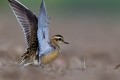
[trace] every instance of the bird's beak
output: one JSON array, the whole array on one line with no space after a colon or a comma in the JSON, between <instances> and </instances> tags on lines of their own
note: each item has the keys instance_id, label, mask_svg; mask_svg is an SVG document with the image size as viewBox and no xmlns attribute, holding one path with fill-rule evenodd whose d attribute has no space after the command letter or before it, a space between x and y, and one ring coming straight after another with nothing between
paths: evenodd
<instances>
[{"instance_id":1,"label":"bird's beak","mask_svg":"<svg viewBox=\"0 0 120 80\"><path fill-rule=\"evenodd\" d=\"M64 41L64 44L69 44L69 43Z\"/></svg>"}]
</instances>

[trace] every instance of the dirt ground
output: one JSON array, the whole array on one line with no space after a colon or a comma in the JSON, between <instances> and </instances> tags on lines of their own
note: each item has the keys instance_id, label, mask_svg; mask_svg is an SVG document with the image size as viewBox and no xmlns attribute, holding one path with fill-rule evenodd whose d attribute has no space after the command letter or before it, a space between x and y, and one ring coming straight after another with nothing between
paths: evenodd
<instances>
[{"instance_id":1,"label":"dirt ground","mask_svg":"<svg viewBox=\"0 0 120 80\"><path fill-rule=\"evenodd\" d=\"M25 44L24 35L21 28L14 17L1 17L0 22L0 80L120 80L120 69L114 70L115 66L120 63L120 24L120 20L114 21L110 20L109 18L97 16L98 17L86 17L74 19L62 19L52 18L50 25L50 36L57 34L60 34L64 36L65 40L69 42L71 44L67 45L61 45L61 48L62 52L58 59L54 62L56 66L56 71L53 71L49 72L43 71L38 67L32 67L34 66L28 67L23 67L19 65L20 59L21 61L20 55L24 52L26 48ZM58 71L61 66L63 70L60 72ZM85 66L84 64L85 61Z\"/></svg>"}]
</instances>

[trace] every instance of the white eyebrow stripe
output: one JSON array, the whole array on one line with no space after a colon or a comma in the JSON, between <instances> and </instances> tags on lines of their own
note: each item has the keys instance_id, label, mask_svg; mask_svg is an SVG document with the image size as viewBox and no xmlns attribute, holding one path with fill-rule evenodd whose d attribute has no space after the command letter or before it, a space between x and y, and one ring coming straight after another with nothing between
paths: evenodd
<instances>
[{"instance_id":1,"label":"white eyebrow stripe","mask_svg":"<svg viewBox=\"0 0 120 80\"><path fill-rule=\"evenodd\" d=\"M57 38L58 39L63 37L61 37L55 36L52 38Z\"/></svg>"}]
</instances>

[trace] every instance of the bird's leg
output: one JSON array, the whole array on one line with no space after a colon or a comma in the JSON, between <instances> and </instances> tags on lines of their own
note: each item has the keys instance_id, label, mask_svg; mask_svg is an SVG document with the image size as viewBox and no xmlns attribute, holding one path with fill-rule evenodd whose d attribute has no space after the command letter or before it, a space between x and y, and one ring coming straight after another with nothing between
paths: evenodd
<instances>
[{"instance_id":1,"label":"bird's leg","mask_svg":"<svg viewBox=\"0 0 120 80\"><path fill-rule=\"evenodd\" d=\"M63 71L63 67L60 67L57 72L59 73Z\"/></svg>"},{"instance_id":2,"label":"bird's leg","mask_svg":"<svg viewBox=\"0 0 120 80\"><path fill-rule=\"evenodd\" d=\"M52 69L56 70L56 67L54 63L52 65Z\"/></svg>"}]
</instances>

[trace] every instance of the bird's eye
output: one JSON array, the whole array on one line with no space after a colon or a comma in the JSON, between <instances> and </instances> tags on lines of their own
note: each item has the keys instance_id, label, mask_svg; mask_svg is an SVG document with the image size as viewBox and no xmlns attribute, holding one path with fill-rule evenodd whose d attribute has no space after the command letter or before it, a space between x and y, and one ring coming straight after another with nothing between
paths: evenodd
<instances>
[{"instance_id":1,"label":"bird's eye","mask_svg":"<svg viewBox=\"0 0 120 80\"><path fill-rule=\"evenodd\" d=\"M57 40L61 41L63 39L60 38Z\"/></svg>"}]
</instances>

